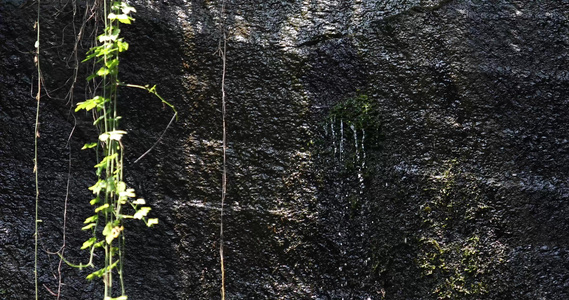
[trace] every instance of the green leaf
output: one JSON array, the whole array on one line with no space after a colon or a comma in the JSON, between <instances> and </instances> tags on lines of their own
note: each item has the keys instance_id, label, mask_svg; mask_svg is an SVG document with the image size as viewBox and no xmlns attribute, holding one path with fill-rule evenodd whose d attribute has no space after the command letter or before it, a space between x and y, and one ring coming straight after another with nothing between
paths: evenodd
<instances>
[{"instance_id":1,"label":"green leaf","mask_svg":"<svg viewBox=\"0 0 569 300\"><path fill-rule=\"evenodd\" d=\"M117 158L119 154L115 153L109 156L104 157L102 161L93 167L97 168L106 169L108 164L113 160Z\"/></svg>"},{"instance_id":2,"label":"green leaf","mask_svg":"<svg viewBox=\"0 0 569 300\"><path fill-rule=\"evenodd\" d=\"M106 179L107 181L107 186L106 190L109 192L115 192L116 194L116 181L115 183L116 178L112 177L110 177Z\"/></svg>"},{"instance_id":3,"label":"green leaf","mask_svg":"<svg viewBox=\"0 0 569 300\"><path fill-rule=\"evenodd\" d=\"M87 111L89 111L97 106L97 104L95 100L93 99L88 99L90 100L85 100L87 101L77 103L77 108L76 106L75 112L80 111L78 110L84 109Z\"/></svg>"},{"instance_id":4,"label":"green leaf","mask_svg":"<svg viewBox=\"0 0 569 300\"><path fill-rule=\"evenodd\" d=\"M97 56L97 54L93 51L94 52L86 56L87 57L83 60L82 61L83 63L90 60L91 59ZM95 48L91 48L90 52L93 49Z\"/></svg>"},{"instance_id":5,"label":"green leaf","mask_svg":"<svg viewBox=\"0 0 569 300\"><path fill-rule=\"evenodd\" d=\"M108 101L108 99L100 96L95 96L94 98L90 99L87 100L83 102L79 102L75 110L76 112L82 109L89 111L96 107L98 111L99 110L103 108L104 103Z\"/></svg>"},{"instance_id":6,"label":"green leaf","mask_svg":"<svg viewBox=\"0 0 569 300\"><path fill-rule=\"evenodd\" d=\"M96 237L91 237L91 238L84 242L81 248L82 250L90 247L96 242Z\"/></svg>"},{"instance_id":7,"label":"green leaf","mask_svg":"<svg viewBox=\"0 0 569 300\"><path fill-rule=\"evenodd\" d=\"M136 9L133 7L124 2L121 2L120 5L121 5L121 9L123 13L123 14L127 14L127 15L132 12L136 12Z\"/></svg>"},{"instance_id":8,"label":"green leaf","mask_svg":"<svg viewBox=\"0 0 569 300\"><path fill-rule=\"evenodd\" d=\"M99 194L101 191L102 190L106 189L107 185L106 181L99 179L96 184L88 188L88 189L93 191L94 194Z\"/></svg>"},{"instance_id":9,"label":"green leaf","mask_svg":"<svg viewBox=\"0 0 569 300\"><path fill-rule=\"evenodd\" d=\"M116 131L112 131L106 132L104 133L99 136L99 140L104 141L106 141L110 139L120 141L120 140L124 134L128 133L127 132L122 130L114 130Z\"/></svg>"},{"instance_id":10,"label":"green leaf","mask_svg":"<svg viewBox=\"0 0 569 300\"><path fill-rule=\"evenodd\" d=\"M120 52L124 52L124 51L128 50L129 46L130 45L126 42L122 41L122 39L118 39L120 40L117 40L117 45L119 53Z\"/></svg>"},{"instance_id":11,"label":"green leaf","mask_svg":"<svg viewBox=\"0 0 569 300\"><path fill-rule=\"evenodd\" d=\"M96 142L92 142L94 143L86 143L81 149L81 150L90 149L96 147L98 143Z\"/></svg>"},{"instance_id":12,"label":"green leaf","mask_svg":"<svg viewBox=\"0 0 569 300\"><path fill-rule=\"evenodd\" d=\"M90 247L95 243L96 239L97 238L93 237L84 242L81 248L81 250L86 249Z\"/></svg>"},{"instance_id":13,"label":"green leaf","mask_svg":"<svg viewBox=\"0 0 569 300\"><path fill-rule=\"evenodd\" d=\"M106 242L110 245L114 239L118 237L119 236L121 231L125 229L123 226L114 226L110 221L105 227L102 233L105 237Z\"/></svg>"},{"instance_id":14,"label":"green leaf","mask_svg":"<svg viewBox=\"0 0 569 300\"><path fill-rule=\"evenodd\" d=\"M115 58L116 59L112 59L105 62L106 67L110 70L112 70L118 66L119 62L119 60Z\"/></svg>"},{"instance_id":15,"label":"green leaf","mask_svg":"<svg viewBox=\"0 0 569 300\"><path fill-rule=\"evenodd\" d=\"M110 73L109 69L105 67L101 67L97 72L96 75L102 77L103 77L109 74Z\"/></svg>"},{"instance_id":16,"label":"green leaf","mask_svg":"<svg viewBox=\"0 0 569 300\"><path fill-rule=\"evenodd\" d=\"M88 230L96 226L96 223L91 223L81 228L81 230Z\"/></svg>"},{"instance_id":17,"label":"green leaf","mask_svg":"<svg viewBox=\"0 0 569 300\"><path fill-rule=\"evenodd\" d=\"M117 192L120 193L126 190L126 183L122 181L119 181L117 184Z\"/></svg>"},{"instance_id":18,"label":"green leaf","mask_svg":"<svg viewBox=\"0 0 569 300\"><path fill-rule=\"evenodd\" d=\"M93 279L102 277L104 273L106 268L102 268L102 269L96 271L90 274L85 278L88 280L93 280Z\"/></svg>"},{"instance_id":19,"label":"green leaf","mask_svg":"<svg viewBox=\"0 0 569 300\"><path fill-rule=\"evenodd\" d=\"M150 218L149 220L148 218L147 226L150 227L154 225L158 224L158 219L156 218Z\"/></svg>"},{"instance_id":20,"label":"green leaf","mask_svg":"<svg viewBox=\"0 0 569 300\"><path fill-rule=\"evenodd\" d=\"M105 239L107 244L109 244L110 245L114 239L115 237L111 234L109 235L107 235Z\"/></svg>"},{"instance_id":21,"label":"green leaf","mask_svg":"<svg viewBox=\"0 0 569 300\"><path fill-rule=\"evenodd\" d=\"M132 18L125 14L119 14L121 15L117 15L116 18L119 22L126 24L131 24L131 22Z\"/></svg>"},{"instance_id":22,"label":"green leaf","mask_svg":"<svg viewBox=\"0 0 569 300\"><path fill-rule=\"evenodd\" d=\"M110 235L112 231L112 226L113 226L111 222L110 222L106 224L104 229L103 230L102 234L105 236Z\"/></svg>"},{"instance_id":23,"label":"green leaf","mask_svg":"<svg viewBox=\"0 0 569 300\"><path fill-rule=\"evenodd\" d=\"M97 213L109 207L109 204L107 203L103 205L96 208L95 211Z\"/></svg>"},{"instance_id":24,"label":"green leaf","mask_svg":"<svg viewBox=\"0 0 569 300\"><path fill-rule=\"evenodd\" d=\"M95 198L91 200L90 199L90 204L92 205L96 204L100 202L100 198L98 197Z\"/></svg>"},{"instance_id":25,"label":"green leaf","mask_svg":"<svg viewBox=\"0 0 569 300\"><path fill-rule=\"evenodd\" d=\"M145 200L141 198L138 199L132 202L135 205L142 205L146 204Z\"/></svg>"},{"instance_id":26,"label":"green leaf","mask_svg":"<svg viewBox=\"0 0 569 300\"><path fill-rule=\"evenodd\" d=\"M103 43L111 41L115 41L118 37L120 33L120 29L119 29L115 27L110 27L106 34L102 34L98 36L99 42ZM107 47L106 49L109 50L111 50Z\"/></svg>"},{"instance_id":27,"label":"green leaf","mask_svg":"<svg viewBox=\"0 0 569 300\"><path fill-rule=\"evenodd\" d=\"M89 81L95 78L96 77L98 76L96 74L92 74L90 75L85 79L88 81Z\"/></svg>"},{"instance_id":28,"label":"green leaf","mask_svg":"<svg viewBox=\"0 0 569 300\"><path fill-rule=\"evenodd\" d=\"M105 225L105 229L103 229L103 235L105 236L105 240L109 245L113 240L114 238L112 234L113 230L113 224L110 222Z\"/></svg>"},{"instance_id":29,"label":"green leaf","mask_svg":"<svg viewBox=\"0 0 569 300\"><path fill-rule=\"evenodd\" d=\"M91 280L97 277L99 278L101 277L107 272L111 270L116 267L119 262L119 260L116 260L114 263L109 266L98 270L88 275L86 279Z\"/></svg>"},{"instance_id":30,"label":"green leaf","mask_svg":"<svg viewBox=\"0 0 569 300\"><path fill-rule=\"evenodd\" d=\"M134 189L130 188L128 189L125 190L127 191L120 192L119 195L121 197L132 198L136 197Z\"/></svg>"},{"instance_id":31,"label":"green leaf","mask_svg":"<svg viewBox=\"0 0 569 300\"><path fill-rule=\"evenodd\" d=\"M98 219L98 215L94 215L92 216L87 218L84 222L84 224L90 223L92 222L96 222Z\"/></svg>"},{"instance_id":32,"label":"green leaf","mask_svg":"<svg viewBox=\"0 0 569 300\"><path fill-rule=\"evenodd\" d=\"M146 216L151 209L150 207L142 207L134 214L133 218L136 219L141 219Z\"/></svg>"}]
</instances>

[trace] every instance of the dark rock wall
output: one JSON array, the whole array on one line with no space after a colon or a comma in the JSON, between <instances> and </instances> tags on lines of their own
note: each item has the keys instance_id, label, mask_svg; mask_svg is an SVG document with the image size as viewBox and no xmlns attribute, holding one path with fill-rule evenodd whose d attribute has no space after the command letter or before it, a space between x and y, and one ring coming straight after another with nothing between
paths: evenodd
<instances>
[{"instance_id":1,"label":"dark rock wall","mask_svg":"<svg viewBox=\"0 0 569 300\"><path fill-rule=\"evenodd\" d=\"M567 111L567 1L329 1L227 1L226 21L228 38L227 65L228 194L225 221L225 248L228 299L569 299L569 262L566 176L569 133ZM218 54L221 18L219 1L138 1L132 3L138 10L134 24L122 29L131 47L121 60L122 80L138 84L157 84L160 93L177 107L181 116L150 155L134 163L159 137L172 115L145 92L122 90L120 108L126 131L128 183L151 204L161 224L153 229L127 223L127 291L131 299L219 299L220 279L218 245L221 184L221 60ZM41 299L51 299L48 289L57 290L58 258L48 253L60 249L66 211L66 257L78 262L87 258L79 249L86 235L78 229L90 212L88 188L94 179L94 157L78 148L95 138L90 116L73 112L73 104L84 100L92 88L84 82L90 66L80 65L71 103L67 97L73 77L75 36L81 31L85 39L77 44L79 61L91 42L93 22L80 30L86 3L55 1L42 4L42 65L46 90L40 104L39 173L40 185L40 271ZM33 295L33 226L34 221L33 140L35 114L33 57L35 6L31 1L0 0L0 239L0 299L31 299ZM62 299L92 299L100 296L101 283L83 280L89 271L63 267Z\"/></svg>"}]
</instances>

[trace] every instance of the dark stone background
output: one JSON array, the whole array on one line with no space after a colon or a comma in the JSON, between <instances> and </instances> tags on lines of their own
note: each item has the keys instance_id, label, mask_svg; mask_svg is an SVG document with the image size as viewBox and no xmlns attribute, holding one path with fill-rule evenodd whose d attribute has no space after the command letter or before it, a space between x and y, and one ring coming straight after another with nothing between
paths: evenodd
<instances>
[{"instance_id":1,"label":"dark stone background","mask_svg":"<svg viewBox=\"0 0 569 300\"><path fill-rule=\"evenodd\" d=\"M228 189L225 234L228 299L569 299L568 194L567 176L569 144L567 79L569 1L463 1L227 0L228 51L227 55ZM128 183L150 203L161 224L151 230L133 222L127 225L127 292L130 299L219 299L220 274L218 248L221 165L221 60L217 52L220 38L220 1L195 0L134 1L137 11L133 25L122 27L131 48L121 59L122 81L138 84L157 84L160 93L177 107L181 116L157 147L138 163L133 162L157 140L172 115L147 93L122 89L120 108L126 135ZM73 47L83 21L86 2L42 1L41 62L45 88L40 106L39 170L40 184L40 299L53 299L46 289L57 290L57 256L48 254L61 248L65 202L67 197L66 257L75 262L86 260L87 253L78 250L87 236L79 229L91 210L87 187L93 184L95 157L79 148L96 137L89 114L73 112L73 104L84 100L91 88L84 80L90 66L81 63L71 102L67 96L74 72ZM35 76L33 61L36 9L34 1L1 0L0 13L0 299L33 299L34 162ZM364 95L370 100L372 118L381 126L373 130L351 130L348 119L328 117L333 106ZM63 267L62 299L99 299L103 284L84 280L89 271ZM79 61L90 45L95 23L85 25L82 40L77 44Z\"/></svg>"}]
</instances>

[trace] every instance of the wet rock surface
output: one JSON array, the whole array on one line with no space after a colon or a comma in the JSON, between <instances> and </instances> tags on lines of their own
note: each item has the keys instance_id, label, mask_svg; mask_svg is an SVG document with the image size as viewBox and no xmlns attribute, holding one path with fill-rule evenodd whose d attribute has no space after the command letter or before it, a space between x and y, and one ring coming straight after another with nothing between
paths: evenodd
<instances>
[{"instance_id":1,"label":"wet rock surface","mask_svg":"<svg viewBox=\"0 0 569 300\"><path fill-rule=\"evenodd\" d=\"M228 194L225 219L225 245L228 299L569 299L567 182L569 139L567 104L568 1L234 1L227 1L227 66ZM134 163L159 137L172 116L162 105L141 91L122 90L120 109L124 120L128 183L150 203L161 224L153 229L127 223L127 293L131 299L219 299L220 278L218 249L221 184L221 118L220 87L222 67L218 53L221 19L219 1L132 1L138 11L133 25L122 28L131 47L121 60L122 81L138 84L157 84L159 92L176 106L181 116L151 153ZM42 5L42 64L45 88L40 107L39 170L40 188L40 299L53 299L48 290L57 291L58 257L51 254L62 246L63 218L66 212L66 256L77 263L88 256L78 250L87 235L79 230L90 211L88 187L93 184L95 158L80 146L95 139L91 116L73 112L73 104L84 100L90 88L83 80L90 67L82 63L71 103L67 96L74 72L73 50L85 7L62 2ZM33 233L35 196L33 166L36 72L33 64L35 7L31 1L0 1L0 280L0 299L33 299ZM100 296L101 283L83 280L89 271L63 267L62 299L92 299ZM79 61L91 42L87 38L77 44ZM94 27L87 24L82 34L89 37Z\"/></svg>"}]
</instances>

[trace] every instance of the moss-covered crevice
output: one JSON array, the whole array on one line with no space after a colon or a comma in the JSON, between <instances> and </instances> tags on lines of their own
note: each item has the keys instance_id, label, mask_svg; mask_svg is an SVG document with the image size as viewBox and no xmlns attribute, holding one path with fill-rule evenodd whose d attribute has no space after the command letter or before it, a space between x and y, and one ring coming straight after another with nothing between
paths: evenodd
<instances>
[{"instance_id":1,"label":"moss-covered crevice","mask_svg":"<svg viewBox=\"0 0 569 300\"><path fill-rule=\"evenodd\" d=\"M478 299L488 292L491 285L491 274L496 266L504 262L504 252L503 245L496 243L492 230L480 225L492 218L491 209L484 201L476 179L461 170L461 163L456 160L451 160L442 165L439 172L435 171L426 179L423 201L420 205L419 217L422 222L418 237L418 251L415 260L422 272L423 278L431 293L438 299Z\"/></svg>"}]
</instances>

